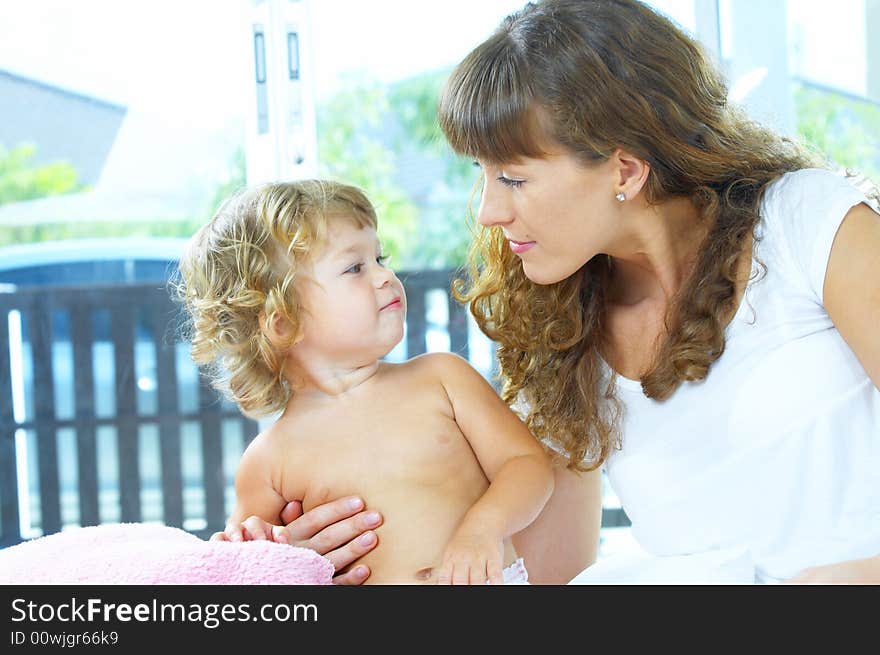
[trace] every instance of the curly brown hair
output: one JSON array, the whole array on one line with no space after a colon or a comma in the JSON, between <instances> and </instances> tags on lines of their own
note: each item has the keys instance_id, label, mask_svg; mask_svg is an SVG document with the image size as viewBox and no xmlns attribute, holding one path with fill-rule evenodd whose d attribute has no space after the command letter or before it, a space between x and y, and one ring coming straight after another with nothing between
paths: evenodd
<instances>
[{"instance_id":1,"label":"curly brown hair","mask_svg":"<svg viewBox=\"0 0 880 655\"><path fill-rule=\"evenodd\" d=\"M183 303L188 319L187 335L192 343L191 353L194 361L206 369L214 386L233 400L246 415L257 417L284 409L290 397L290 387L283 375L285 344L273 343L261 328L261 319L269 325L278 317L283 318L294 336L298 331L303 312L296 282L315 247L325 241L329 216L340 216L352 221L359 227L377 228L376 212L366 195L355 187L325 180L304 180L290 183L272 183L245 189L224 201L212 219L191 238L179 262L179 280L173 285L176 296Z\"/></svg>"},{"instance_id":2,"label":"curly brown hair","mask_svg":"<svg viewBox=\"0 0 880 655\"><path fill-rule=\"evenodd\" d=\"M709 229L695 267L672 302L666 320L667 332L650 370L641 380L644 394L658 400L666 399L685 381L702 380L725 349L725 327L735 308L738 264L759 220L759 206L766 187L786 172L821 164L805 148L755 123L727 101L727 86L698 43L666 18L636 0L548 0L529 4L504 20L494 34L466 56L449 77L440 102L439 121L447 140L456 152L499 165L525 157L542 157L542 144L553 140L575 155L584 166L596 165L621 148L649 162L650 172L645 191L648 202L659 203L672 198L689 198ZM596 256L574 275L553 285L537 285L524 276L521 262L510 250L500 228L476 228L467 279L458 279L452 288L461 302L466 302L482 331L497 343L504 398L510 405L523 400L528 410L526 421L536 436L564 451L570 468L589 471L599 466L620 443L619 421L623 408L615 393L614 375L607 377L602 357L604 316L612 263L607 255Z\"/></svg>"}]
</instances>

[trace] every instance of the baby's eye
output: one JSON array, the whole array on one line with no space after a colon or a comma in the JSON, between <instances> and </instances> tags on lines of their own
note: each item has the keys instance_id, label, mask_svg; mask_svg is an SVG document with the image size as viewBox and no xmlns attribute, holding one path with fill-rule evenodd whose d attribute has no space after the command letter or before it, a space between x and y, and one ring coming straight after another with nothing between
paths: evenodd
<instances>
[{"instance_id":1,"label":"baby's eye","mask_svg":"<svg viewBox=\"0 0 880 655\"><path fill-rule=\"evenodd\" d=\"M390 255L379 255L376 259L377 263L381 266L386 266L388 261L390 261L391 257Z\"/></svg>"},{"instance_id":2,"label":"baby's eye","mask_svg":"<svg viewBox=\"0 0 880 655\"><path fill-rule=\"evenodd\" d=\"M524 182L524 180L519 180L508 178L503 175L501 175L496 178L504 185L513 188L519 188Z\"/></svg>"},{"instance_id":3,"label":"baby's eye","mask_svg":"<svg viewBox=\"0 0 880 655\"><path fill-rule=\"evenodd\" d=\"M355 264L344 271L346 273L359 274L363 268L364 264L361 262L356 264Z\"/></svg>"}]
</instances>

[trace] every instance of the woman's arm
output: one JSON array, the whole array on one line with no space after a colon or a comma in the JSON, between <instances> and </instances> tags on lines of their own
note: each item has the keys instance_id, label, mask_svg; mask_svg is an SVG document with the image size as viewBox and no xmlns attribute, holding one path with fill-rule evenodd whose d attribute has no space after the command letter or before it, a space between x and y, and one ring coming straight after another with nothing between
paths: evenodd
<instances>
[{"instance_id":1,"label":"woman's arm","mask_svg":"<svg viewBox=\"0 0 880 655\"><path fill-rule=\"evenodd\" d=\"M792 584L869 584L876 585L880 584L880 557L872 557L863 559L846 561L829 565L807 568L786 582Z\"/></svg>"},{"instance_id":2,"label":"woman's arm","mask_svg":"<svg viewBox=\"0 0 880 655\"><path fill-rule=\"evenodd\" d=\"M880 216L864 203L850 209L840 226L834 240L829 258L823 290L824 305L836 328L852 350L876 387L880 390L880 340L877 327L880 323ZM880 553L874 557L807 569L789 581L802 583L831 582L854 583L859 582L880 584Z\"/></svg>"},{"instance_id":3,"label":"woman's arm","mask_svg":"<svg viewBox=\"0 0 880 655\"><path fill-rule=\"evenodd\" d=\"M565 584L597 559L601 521L601 469L583 473L574 472L566 468L560 457L554 461L555 483L554 491L539 517L525 529L513 536L513 542L518 554L527 562L530 582L534 584Z\"/></svg>"},{"instance_id":4,"label":"woman's arm","mask_svg":"<svg viewBox=\"0 0 880 655\"><path fill-rule=\"evenodd\" d=\"M880 389L880 339L877 334L880 323L880 216L864 203L850 209L840 226L834 240L829 258L823 290L824 305L836 328L852 350L877 388Z\"/></svg>"}]
</instances>

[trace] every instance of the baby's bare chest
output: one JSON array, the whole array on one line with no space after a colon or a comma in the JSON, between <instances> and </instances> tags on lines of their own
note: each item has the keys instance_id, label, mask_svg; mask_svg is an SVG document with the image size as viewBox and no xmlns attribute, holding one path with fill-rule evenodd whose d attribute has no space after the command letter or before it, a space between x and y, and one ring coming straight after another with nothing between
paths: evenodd
<instances>
[{"instance_id":1,"label":"baby's bare chest","mask_svg":"<svg viewBox=\"0 0 880 655\"><path fill-rule=\"evenodd\" d=\"M419 405L402 397L398 402L373 406L302 426L294 456L296 460L289 463L291 469L307 475L305 504L310 506L347 494L374 494L395 490L396 495L410 490L416 494L428 490L433 493L450 485L482 483L484 478L481 468L467 440L451 414L429 403Z\"/></svg>"}]
</instances>

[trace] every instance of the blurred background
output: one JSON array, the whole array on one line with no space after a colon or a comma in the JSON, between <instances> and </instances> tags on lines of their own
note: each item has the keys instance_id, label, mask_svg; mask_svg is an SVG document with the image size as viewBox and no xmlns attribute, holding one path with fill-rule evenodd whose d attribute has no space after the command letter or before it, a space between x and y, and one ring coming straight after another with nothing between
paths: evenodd
<instances>
[{"instance_id":1,"label":"blurred background","mask_svg":"<svg viewBox=\"0 0 880 655\"><path fill-rule=\"evenodd\" d=\"M250 179L303 172L345 179L364 186L381 207L381 224L398 268L437 268L460 263L468 236L461 223L475 176L468 163L451 156L433 122L438 90L452 66L508 13L522 6L521 0L445 0L441 12L434 3L402 0L262 0L156 0L149 2L106 0L9 0L0 9L0 245L68 238L119 236L187 236L212 213L220 197L249 179L248 162L255 168L274 157L258 137L302 128L309 153L305 165L253 170ZM658 0L650 2L708 45L726 71L733 99L746 105L755 117L818 147L839 164L856 167L876 177L880 169L880 12L877 0ZM254 24L263 24L267 39L293 19L299 35L301 125L282 113L259 135L254 126L259 99ZM264 67L277 74L279 96L289 68L269 50Z\"/></svg>"},{"instance_id":2,"label":"blurred background","mask_svg":"<svg viewBox=\"0 0 880 655\"><path fill-rule=\"evenodd\" d=\"M363 187L378 206L382 239L396 269L414 272L449 271L462 264L469 236L464 219L477 177L473 167L450 152L436 126L435 111L441 85L453 66L523 0L226 0L8 0L0 4L0 282L8 292L32 286L163 281L184 239L209 218L222 198L247 183L311 176L333 177ZM10 307L3 317L10 385L0 387L3 447L7 453L4 525L18 525L16 539L38 536L54 528L122 519L163 520L162 449L158 423L138 425L133 461L139 472L137 513L119 509L125 462L115 425L100 419L121 413L115 398L125 361L132 367L132 413L156 414L158 349L136 317L131 361L115 359L108 318L92 318L90 348L95 374L90 377L94 450L84 450L79 430L71 318L53 314L47 322L51 344L52 429L41 437L33 418L40 413L39 373L25 310ZM753 117L823 153L830 161L880 179L880 0L656 0L648 2L702 41L727 76L732 101L743 104ZM204 452L209 443L194 424L180 421L182 514L171 522L195 531L210 529L204 489L187 481L205 478ZM447 295L439 289L426 292L422 350L455 350ZM232 503L231 482L238 455L251 430L231 421L216 459L221 467L222 510ZM185 343L174 342L179 412L196 412L199 394ZM467 356L488 379L493 375L493 349L467 318ZM84 452L97 460L97 504L86 521L81 504ZM623 514L603 528L603 553L628 547L627 520ZM45 524L47 490L61 494L57 516ZM406 341L388 357L397 361L416 352ZM610 511L619 507L609 488L605 502ZM43 439L53 441L47 465ZM58 484L46 486L46 475L57 475Z\"/></svg>"}]
</instances>

